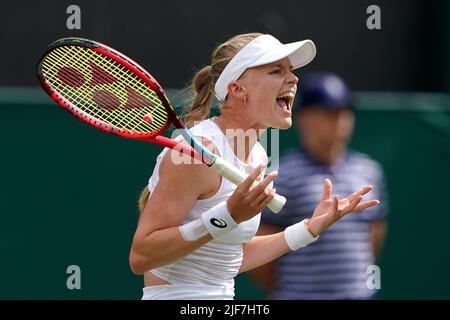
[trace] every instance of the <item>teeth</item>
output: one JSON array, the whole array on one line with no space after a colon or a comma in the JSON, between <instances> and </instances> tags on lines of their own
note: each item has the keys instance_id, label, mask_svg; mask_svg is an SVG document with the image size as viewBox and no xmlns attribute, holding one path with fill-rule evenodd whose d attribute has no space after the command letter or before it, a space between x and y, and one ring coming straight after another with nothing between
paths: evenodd
<instances>
[{"instance_id":1,"label":"teeth","mask_svg":"<svg viewBox=\"0 0 450 320\"><path fill-rule=\"evenodd\" d=\"M291 92L287 92L277 97L277 99L281 99L285 101L285 107L288 111L289 110L291 109L291 102L292 102L294 98L294 94Z\"/></svg>"},{"instance_id":2,"label":"teeth","mask_svg":"<svg viewBox=\"0 0 450 320\"><path fill-rule=\"evenodd\" d=\"M289 98L290 99L294 98L294 94L292 93L286 93L282 95L277 97L277 99Z\"/></svg>"}]
</instances>

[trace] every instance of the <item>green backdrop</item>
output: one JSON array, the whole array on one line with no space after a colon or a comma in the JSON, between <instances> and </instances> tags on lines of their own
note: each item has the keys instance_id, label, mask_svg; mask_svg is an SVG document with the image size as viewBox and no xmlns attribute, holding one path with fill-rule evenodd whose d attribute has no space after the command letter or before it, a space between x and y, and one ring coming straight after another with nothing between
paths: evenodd
<instances>
[{"instance_id":1,"label":"green backdrop","mask_svg":"<svg viewBox=\"0 0 450 320\"><path fill-rule=\"evenodd\" d=\"M101 133L80 122L63 111L37 88L6 88L0 88L1 127L0 188L0 299L137 299L141 297L142 279L131 273L128 264L129 249L137 220L136 201L141 190L147 183L160 148L143 142L128 140ZM383 164L388 181L390 197L389 231L385 249L380 263L382 288L379 297L387 299L450 299L450 254L449 243L450 211L448 201L450 173L450 95L437 94L359 93L356 100L357 120L352 147L369 154ZM236 299L256 299L265 296L245 274L237 278ZM70 264L81 267L81 290L69 290L65 284L69 275L65 271ZM296 145L295 129L280 133L281 150Z\"/></svg>"}]
</instances>

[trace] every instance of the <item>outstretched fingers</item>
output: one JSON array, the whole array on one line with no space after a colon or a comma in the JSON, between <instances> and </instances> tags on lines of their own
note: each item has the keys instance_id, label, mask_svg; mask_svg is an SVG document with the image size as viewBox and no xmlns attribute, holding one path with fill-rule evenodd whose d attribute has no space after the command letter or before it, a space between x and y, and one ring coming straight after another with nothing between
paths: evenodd
<instances>
[{"instance_id":1,"label":"outstretched fingers","mask_svg":"<svg viewBox=\"0 0 450 320\"><path fill-rule=\"evenodd\" d=\"M373 189L373 186L369 185L368 185L355 192L348 196L347 198L350 202L349 207L353 208L349 211L347 213L352 211L359 212L379 204L380 202L381 201L375 199L363 202L361 202L361 198L368 193ZM356 204L356 207L355 205L355 201L358 200Z\"/></svg>"},{"instance_id":2,"label":"outstretched fingers","mask_svg":"<svg viewBox=\"0 0 450 320\"><path fill-rule=\"evenodd\" d=\"M267 191L266 195L259 204L261 210L267 206L274 197L276 193L276 189L275 188L271 188Z\"/></svg>"},{"instance_id":3,"label":"outstretched fingers","mask_svg":"<svg viewBox=\"0 0 450 320\"><path fill-rule=\"evenodd\" d=\"M359 196L349 203L349 205L345 207L338 212L339 217L342 217L347 214L353 211L358 205L362 199L362 197L361 195Z\"/></svg>"},{"instance_id":4,"label":"outstretched fingers","mask_svg":"<svg viewBox=\"0 0 450 320\"><path fill-rule=\"evenodd\" d=\"M256 196L256 202L260 203L261 202L265 201L267 197L271 196L273 188L273 182L277 176L278 172L277 171L273 171L268 175L260 182L254 188L251 192L253 192ZM270 202L271 198L269 201Z\"/></svg>"},{"instance_id":5,"label":"outstretched fingers","mask_svg":"<svg viewBox=\"0 0 450 320\"><path fill-rule=\"evenodd\" d=\"M381 201L374 199L376 200L371 200L361 203L358 205L356 207L353 211L359 212L361 211L369 208L379 204L380 202Z\"/></svg>"},{"instance_id":6,"label":"outstretched fingers","mask_svg":"<svg viewBox=\"0 0 450 320\"><path fill-rule=\"evenodd\" d=\"M324 181L324 185L323 190L322 200L329 200L331 199L332 191L332 183L330 179L326 178Z\"/></svg>"},{"instance_id":7,"label":"outstretched fingers","mask_svg":"<svg viewBox=\"0 0 450 320\"><path fill-rule=\"evenodd\" d=\"M355 200L360 196L366 195L368 193L373 189L373 186L369 185L365 186L359 190L353 193L346 198L351 202Z\"/></svg>"},{"instance_id":8,"label":"outstretched fingers","mask_svg":"<svg viewBox=\"0 0 450 320\"><path fill-rule=\"evenodd\" d=\"M333 204L333 211L334 215L339 216L339 198L337 195L334 197Z\"/></svg>"},{"instance_id":9,"label":"outstretched fingers","mask_svg":"<svg viewBox=\"0 0 450 320\"><path fill-rule=\"evenodd\" d=\"M254 181L258 181L258 178L261 174L264 169L265 165L261 164L256 169L251 172L248 176L239 186L241 188L245 190L250 190L253 185L256 182Z\"/></svg>"}]
</instances>

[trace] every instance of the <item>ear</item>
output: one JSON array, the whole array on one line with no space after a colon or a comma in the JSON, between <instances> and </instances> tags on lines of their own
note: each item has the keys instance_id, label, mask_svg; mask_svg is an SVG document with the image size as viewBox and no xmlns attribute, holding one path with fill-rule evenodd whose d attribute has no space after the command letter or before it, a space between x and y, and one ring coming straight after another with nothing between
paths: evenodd
<instances>
[{"instance_id":1,"label":"ear","mask_svg":"<svg viewBox=\"0 0 450 320\"><path fill-rule=\"evenodd\" d=\"M352 123L352 125L354 124L355 120L355 115L353 110L348 110L348 116L350 119Z\"/></svg>"},{"instance_id":2,"label":"ear","mask_svg":"<svg viewBox=\"0 0 450 320\"><path fill-rule=\"evenodd\" d=\"M247 91L245 87L244 87L240 84L234 81L229 83L227 88L228 90L228 94L236 98L240 99L244 99L247 95Z\"/></svg>"}]
</instances>

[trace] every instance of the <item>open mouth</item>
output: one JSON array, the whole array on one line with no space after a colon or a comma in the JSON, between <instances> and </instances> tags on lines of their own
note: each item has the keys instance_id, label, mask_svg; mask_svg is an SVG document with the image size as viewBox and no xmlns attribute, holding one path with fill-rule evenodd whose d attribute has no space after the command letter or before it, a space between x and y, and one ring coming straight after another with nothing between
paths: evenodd
<instances>
[{"instance_id":1,"label":"open mouth","mask_svg":"<svg viewBox=\"0 0 450 320\"><path fill-rule=\"evenodd\" d=\"M276 101L279 107L285 112L290 113L292 109L292 104L294 97L294 93L292 92L286 92L288 93L284 93L276 98Z\"/></svg>"}]
</instances>

